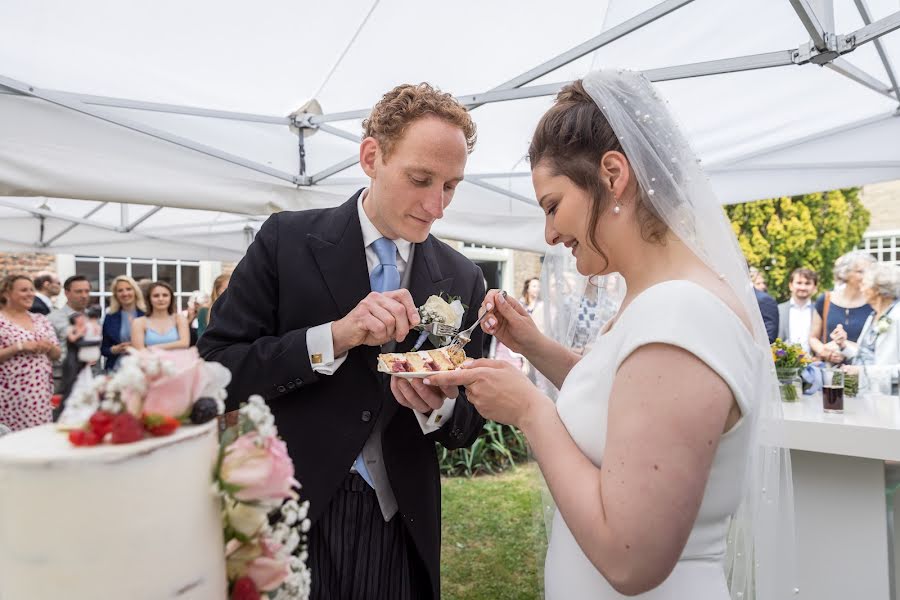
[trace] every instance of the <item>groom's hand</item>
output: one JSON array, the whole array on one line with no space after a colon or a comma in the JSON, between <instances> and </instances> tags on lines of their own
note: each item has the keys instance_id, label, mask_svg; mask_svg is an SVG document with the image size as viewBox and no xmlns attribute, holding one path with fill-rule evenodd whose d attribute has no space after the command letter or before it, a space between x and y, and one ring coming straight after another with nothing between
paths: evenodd
<instances>
[{"instance_id":1,"label":"groom's hand","mask_svg":"<svg viewBox=\"0 0 900 600\"><path fill-rule=\"evenodd\" d=\"M391 377L390 386L393 394L399 404L424 414L428 414L433 410L437 410L442 407L446 398L458 398L459 390L457 385L439 386L424 385L420 379L405 379L397 377Z\"/></svg>"},{"instance_id":2,"label":"groom's hand","mask_svg":"<svg viewBox=\"0 0 900 600\"><path fill-rule=\"evenodd\" d=\"M368 295L345 317L332 323L332 334L335 357L341 356L354 347L362 345L379 346L391 340L399 342L405 339L412 327L419 324L420 320L416 307L408 290L399 289L382 293L372 292Z\"/></svg>"}]
</instances>

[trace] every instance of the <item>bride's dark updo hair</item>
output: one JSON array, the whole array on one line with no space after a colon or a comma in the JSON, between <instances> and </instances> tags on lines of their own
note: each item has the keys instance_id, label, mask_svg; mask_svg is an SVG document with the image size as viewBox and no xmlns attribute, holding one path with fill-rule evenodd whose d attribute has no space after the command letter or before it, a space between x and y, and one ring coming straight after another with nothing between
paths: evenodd
<instances>
[{"instance_id":1,"label":"bride's dark updo hair","mask_svg":"<svg viewBox=\"0 0 900 600\"><path fill-rule=\"evenodd\" d=\"M580 79L562 88L558 94L555 103L543 116L537 126L530 145L528 155L532 170L541 163L549 168L554 176L564 176L593 197L588 223L589 244L608 262L608 258L599 247L594 237L597 223L613 201L612 196L600 181L600 163L603 156L609 151L625 152L604 114L584 88ZM664 243L667 228L651 205L632 173L632 179L638 186L636 213L640 224L642 237L649 242Z\"/></svg>"}]
</instances>

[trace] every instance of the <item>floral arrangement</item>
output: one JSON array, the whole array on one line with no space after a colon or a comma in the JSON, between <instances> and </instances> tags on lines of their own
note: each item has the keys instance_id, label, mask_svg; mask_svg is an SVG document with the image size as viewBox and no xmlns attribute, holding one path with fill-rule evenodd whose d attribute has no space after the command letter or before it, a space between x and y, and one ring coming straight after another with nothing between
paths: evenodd
<instances>
[{"instance_id":1,"label":"floral arrangement","mask_svg":"<svg viewBox=\"0 0 900 600\"><path fill-rule=\"evenodd\" d=\"M307 600L310 592L310 573L306 566L305 534L309 531L308 502L299 503L293 465L284 442L278 438L273 416L261 396L252 396L239 410L238 425L226 430L221 439L220 452L214 479L214 487L222 502L223 527L225 534L226 571L228 576L231 600Z\"/></svg>"},{"instance_id":2,"label":"floral arrangement","mask_svg":"<svg viewBox=\"0 0 900 600\"><path fill-rule=\"evenodd\" d=\"M208 422L224 412L225 389L231 378L229 370L217 363L203 361L194 347L186 350L133 350L121 359L119 369L107 376L94 377L88 368L81 372L57 424L61 429L69 431L69 441L76 446L93 446L103 443L123 444L171 434L185 423L200 424Z\"/></svg>"},{"instance_id":3,"label":"floral arrangement","mask_svg":"<svg viewBox=\"0 0 900 600\"><path fill-rule=\"evenodd\" d=\"M811 356L804 352L800 344L790 344L778 338L771 345L772 356L776 369L776 375L779 381L779 389L782 400L786 402L796 402L802 393L802 384L798 375L798 371L812 362Z\"/></svg>"},{"instance_id":4,"label":"floral arrangement","mask_svg":"<svg viewBox=\"0 0 900 600\"><path fill-rule=\"evenodd\" d=\"M772 356L776 369L799 369L804 367L812 362L811 356L805 353L800 345L788 343L778 338L771 344Z\"/></svg>"},{"instance_id":5,"label":"floral arrangement","mask_svg":"<svg viewBox=\"0 0 900 600\"><path fill-rule=\"evenodd\" d=\"M440 295L431 295L418 310L422 324L441 323L459 329L467 307L462 303L460 297L451 297L442 292ZM444 337L429 335L429 339L436 348L450 343L450 337Z\"/></svg>"}]
</instances>

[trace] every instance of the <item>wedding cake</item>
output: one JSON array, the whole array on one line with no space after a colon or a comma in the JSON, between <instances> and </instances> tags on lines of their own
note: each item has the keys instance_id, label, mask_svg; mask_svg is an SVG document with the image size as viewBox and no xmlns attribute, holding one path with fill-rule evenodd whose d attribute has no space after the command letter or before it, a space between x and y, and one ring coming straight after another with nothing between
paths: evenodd
<instances>
[{"instance_id":1,"label":"wedding cake","mask_svg":"<svg viewBox=\"0 0 900 600\"><path fill-rule=\"evenodd\" d=\"M222 417L230 373L222 365L201 360L196 350L135 350L121 360L115 374L94 378L88 368L78 378L58 422L0 437L0 600L308 600L312 580L306 565L305 533L309 530L308 502L299 503L293 463L277 431L271 412L262 397L252 396L235 412L221 419L228 426L220 436L217 417Z\"/></svg>"},{"instance_id":2,"label":"wedding cake","mask_svg":"<svg viewBox=\"0 0 900 600\"><path fill-rule=\"evenodd\" d=\"M90 447L76 447L52 424L0 437L0 600L60 600L137 599L222 600L228 596L220 503L212 487L211 478L219 448L216 420L202 425L181 427L169 435L122 444L101 444Z\"/></svg>"}]
</instances>

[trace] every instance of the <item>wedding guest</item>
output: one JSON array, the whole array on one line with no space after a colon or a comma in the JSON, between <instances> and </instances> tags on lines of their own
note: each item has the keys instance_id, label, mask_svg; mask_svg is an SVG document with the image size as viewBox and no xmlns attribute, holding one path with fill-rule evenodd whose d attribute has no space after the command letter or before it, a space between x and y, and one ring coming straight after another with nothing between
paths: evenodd
<instances>
[{"instance_id":1,"label":"wedding guest","mask_svg":"<svg viewBox=\"0 0 900 600\"><path fill-rule=\"evenodd\" d=\"M37 274L34 278L35 298L30 311L45 315L48 315L54 307L53 299L59 295L61 288L59 277L53 272L45 271Z\"/></svg>"},{"instance_id":2,"label":"wedding guest","mask_svg":"<svg viewBox=\"0 0 900 600\"><path fill-rule=\"evenodd\" d=\"M807 354L810 350L809 339L815 310L812 298L816 295L818 280L817 272L807 268L796 268L790 275L789 283L790 299L778 305L779 319L778 337L783 340L795 344L799 344Z\"/></svg>"},{"instance_id":3,"label":"wedding guest","mask_svg":"<svg viewBox=\"0 0 900 600\"><path fill-rule=\"evenodd\" d=\"M763 319L770 343L774 342L778 335L779 323L779 316L778 305L774 298L765 291L766 287L761 274L756 268L752 267L748 270L752 281L762 281L763 285L758 285L754 283L754 291L758 306Z\"/></svg>"},{"instance_id":4,"label":"wedding guest","mask_svg":"<svg viewBox=\"0 0 900 600\"><path fill-rule=\"evenodd\" d=\"M898 305L898 291L900 291L900 268L894 265L883 263L875 263L868 268L862 279L861 291L866 302L873 310L865 322L857 342L842 340L843 355L852 360L851 364L843 367L845 372L860 375L860 388L887 394L896 395L900 365L900 305Z\"/></svg>"},{"instance_id":5,"label":"wedding guest","mask_svg":"<svg viewBox=\"0 0 900 600\"><path fill-rule=\"evenodd\" d=\"M66 303L59 309L54 308L48 316L55 330L56 338L62 342L66 337L70 323L69 320L72 314L82 312L86 309L90 301L91 284L87 276L76 274L66 279L63 285L63 291L66 297ZM66 344L61 342L61 354L59 359L54 361L53 368L53 373L55 385L58 392L62 383L63 370L62 366L66 355Z\"/></svg>"},{"instance_id":6,"label":"wedding guest","mask_svg":"<svg viewBox=\"0 0 900 600\"><path fill-rule=\"evenodd\" d=\"M107 313L103 323L103 337L101 347L101 353L106 358L105 369L109 373L115 369L119 359L132 345L131 341L133 321L145 315L147 309L145 299L134 279L126 275L120 275L114 279L111 286L113 293Z\"/></svg>"},{"instance_id":7,"label":"wedding guest","mask_svg":"<svg viewBox=\"0 0 900 600\"><path fill-rule=\"evenodd\" d=\"M867 252L859 251L851 251L841 256L835 261L833 271L835 286L833 291L827 292L816 301L809 341L811 351L820 359L835 364L841 364L845 358L840 351L843 344L848 341L855 342L859 339L862 328L872 311L872 307L868 305L861 289L862 278L868 267L875 263L874 257Z\"/></svg>"},{"instance_id":8,"label":"wedding guest","mask_svg":"<svg viewBox=\"0 0 900 600\"><path fill-rule=\"evenodd\" d=\"M212 307L216 301L228 287L231 275L230 273L223 273L216 277L213 284L213 289L207 305L200 308L198 314L198 335L202 335L208 326Z\"/></svg>"},{"instance_id":9,"label":"wedding guest","mask_svg":"<svg viewBox=\"0 0 900 600\"><path fill-rule=\"evenodd\" d=\"M63 398L62 402L55 412L59 414L64 408L65 402L79 374L84 367L96 365L101 357L100 347L102 340L102 330L99 320L101 313L99 306L87 307L85 313L75 313L70 316L70 323L65 340L66 348L66 354L63 363L63 373L62 384L58 392Z\"/></svg>"},{"instance_id":10,"label":"wedding guest","mask_svg":"<svg viewBox=\"0 0 900 600\"><path fill-rule=\"evenodd\" d=\"M171 349L188 348L190 340L188 323L184 315L176 314L174 293L172 289L167 283L160 281L149 284L146 299L149 309L145 316L137 317L132 324L132 345L137 349L143 349L147 347L157 347L161 349Z\"/></svg>"},{"instance_id":11,"label":"wedding guest","mask_svg":"<svg viewBox=\"0 0 900 600\"><path fill-rule=\"evenodd\" d=\"M52 420L51 397L53 393L52 361L60 357L60 350L53 326L45 315L28 312L34 300L35 291L31 280L25 275L9 275L0 282L0 422L14 431L47 423Z\"/></svg>"}]
</instances>

